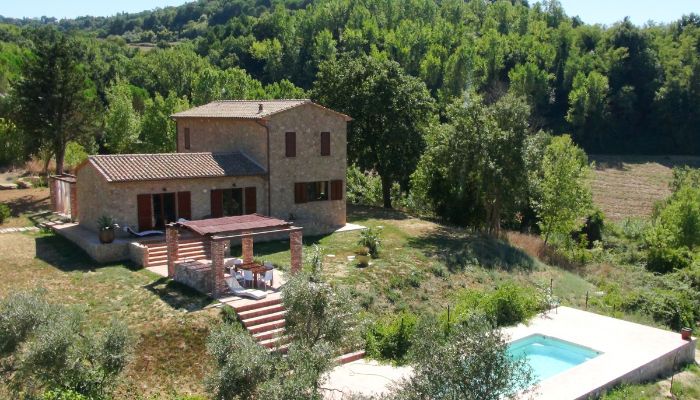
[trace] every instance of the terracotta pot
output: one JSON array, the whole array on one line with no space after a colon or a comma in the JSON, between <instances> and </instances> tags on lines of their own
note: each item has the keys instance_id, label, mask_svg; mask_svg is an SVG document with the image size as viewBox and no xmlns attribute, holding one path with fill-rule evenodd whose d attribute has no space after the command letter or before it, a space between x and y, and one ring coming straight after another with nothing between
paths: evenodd
<instances>
[{"instance_id":1,"label":"terracotta pot","mask_svg":"<svg viewBox=\"0 0 700 400\"><path fill-rule=\"evenodd\" d=\"M115 237L115 233L114 229L106 228L104 228L99 230L99 239L101 243L106 244L111 243L114 241Z\"/></svg>"},{"instance_id":2,"label":"terracotta pot","mask_svg":"<svg viewBox=\"0 0 700 400\"><path fill-rule=\"evenodd\" d=\"M689 328L682 328L681 331L681 336L683 340L691 340L691 338L692 330Z\"/></svg>"},{"instance_id":3,"label":"terracotta pot","mask_svg":"<svg viewBox=\"0 0 700 400\"><path fill-rule=\"evenodd\" d=\"M357 255L355 259L358 263L359 264L365 266L369 264L370 256L368 255Z\"/></svg>"}]
</instances>

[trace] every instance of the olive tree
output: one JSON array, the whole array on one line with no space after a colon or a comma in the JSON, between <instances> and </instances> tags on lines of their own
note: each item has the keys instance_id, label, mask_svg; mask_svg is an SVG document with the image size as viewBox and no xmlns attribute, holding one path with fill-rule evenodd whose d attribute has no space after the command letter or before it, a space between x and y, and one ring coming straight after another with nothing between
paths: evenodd
<instances>
[{"instance_id":1,"label":"olive tree","mask_svg":"<svg viewBox=\"0 0 700 400\"><path fill-rule=\"evenodd\" d=\"M395 389L390 398L397 400L430 399L440 400L465 399L491 400L514 399L530 389L534 382L534 376L525 359L512 357L507 350L507 337L482 315L471 314L451 326L447 326L432 318L425 318L419 326L416 333L420 340L416 340L412 352L414 372Z\"/></svg>"},{"instance_id":2,"label":"olive tree","mask_svg":"<svg viewBox=\"0 0 700 400\"><path fill-rule=\"evenodd\" d=\"M14 393L34 394L49 390L66 390L92 398L103 398L108 395L118 377L128 363L132 342L129 332L123 323L114 321L101 331L95 334L85 332L81 313L60 305L47 302L40 292L19 292L0 300L0 363L3 367L0 374Z\"/></svg>"}]
</instances>

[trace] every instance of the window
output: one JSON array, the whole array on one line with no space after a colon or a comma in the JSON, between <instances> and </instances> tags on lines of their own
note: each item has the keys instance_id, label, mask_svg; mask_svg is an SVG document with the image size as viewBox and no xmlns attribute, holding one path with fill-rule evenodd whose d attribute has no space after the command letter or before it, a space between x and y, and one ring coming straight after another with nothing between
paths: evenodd
<instances>
[{"instance_id":1,"label":"window","mask_svg":"<svg viewBox=\"0 0 700 400\"><path fill-rule=\"evenodd\" d=\"M321 132L321 156L330 156L331 151L330 138L330 132Z\"/></svg>"},{"instance_id":2,"label":"window","mask_svg":"<svg viewBox=\"0 0 700 400\"><path fill-rule=\"evenodd\" d=\"M342 200L343 198L343 180L333 180L329 183L331 183L331 200Z\"/></svg>"},{"instance_id":3,"label":"window","mask_svg":"<svg viewBox=\"0 0 700 400\"><path fill-rule=\"evenodd\" d=\"M190 129L187 127L185 127L184 130L184 145L185 149L189 149L191 148Z\"/></svg>"},{"instance_id":4,"label":"window","mask_svg":"<svg viewBox=\"0 0 700 400\"><path fill-rule=\"evenodd\" d=\"M247 188L215 189L211 189L211 217L216 218L227 216L235 216L255 213L257 199L255 187L245 187Z\"/></svg>"},{"instance_id":5,"label":"window","mask_svg":"<svg viewBox=\"0 0 700 400\"><path fill-rule=\"evenodd\" d=\"M286 132L285 135L285 151L286 157L296 157L296 133L294 132Z\"/></svg>"},{"instance_id":6,"label":"window","mask_svg":"<svg viewBox=\"0 0 700 400\"><path fill-rule=\"evenodd\" d=\"M329 200L329 181L317 181L313 182L295 183L294 197L297 204L315 201L324 201Z\"/></svg>"}]
</instances>

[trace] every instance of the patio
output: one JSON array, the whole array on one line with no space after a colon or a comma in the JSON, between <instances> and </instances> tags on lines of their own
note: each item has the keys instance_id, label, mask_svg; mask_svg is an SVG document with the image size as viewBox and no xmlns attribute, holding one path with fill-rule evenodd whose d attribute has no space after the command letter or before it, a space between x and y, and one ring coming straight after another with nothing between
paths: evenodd
<instances>
[{"instance_id":1,"label":"patio","mask_svg":"<svg viewBox=\"0 0 700 400\"><path fill-rule=\"evenodd\" d=\"M254 237L278 237L282 235L289 235L291 255L290 264L291 273L301 270L302 250L302 228L296 227L287 221L255 214L235 216L174 223L166 226L167 268L167 276L226 303L233 302L247 296L264 298L266 293L276 293L286 280L283 273L277 269L271 269L272 265L264 265L253 258ZM209 259L190 259L185 255L178 254L181 230L190 233L203 243L209 250ZM238 290L237 278L245 277L245 281L257 289L263 283L267 283L263 278L272 278L262 291ZM240 240L242 251L241 258L226 257L226 252L232 240ZM242 276L237 276L237 272L243 272Z\"/></svg>"}]
</instances>

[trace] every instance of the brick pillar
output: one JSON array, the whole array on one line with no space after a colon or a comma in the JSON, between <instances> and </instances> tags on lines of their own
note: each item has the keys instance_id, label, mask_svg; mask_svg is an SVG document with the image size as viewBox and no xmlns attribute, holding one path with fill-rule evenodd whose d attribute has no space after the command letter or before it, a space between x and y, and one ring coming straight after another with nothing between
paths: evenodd
<instances>
[{"instance_id":1,"label":"brick pillar","mask_svg":"<svg viewBox=\"0 0 700 400\"><path fill-rule=\"evenodd\" d=\"M212 282L211 281L212 294L215 298L221 295L225 292L224 271L224 262L225 242L223 241L212 240L210 249L212 262L211 266L212 270L211 276Z\"/></svg>"},{"instance_id":2,"label":"brick pillar","mask_svg":"<svg viewBox=\"0 0 700 400\"><path fill-rule=\"evenodd\" d=\"M302 263L302 230L297 230L290 232L290 242L291 264L290 268L292 273L295 273L301 271Z\"/></svg>"},{"instance_id":3,"label":"brick pillar","mask_svg":"<svg viewBox=\"0 0 700 400\"><path fill-rule=\"evenodd\" d=\"M73 182L69 184L70 204L71 213L70 216L72 221L78 220L78 210L77 187L77 183Z\"/></svg>"},{"instance_id":4,"label":"brick pillar","mask_svg":"<svg viewBox=\"0 0 700 400\"><path fill-rule=\"evenodd\" d=\"M253 262L253 236L247 235L242 237L241 246L242 244L242 255L243 263L246 264Z\"/></svg>"},{"instance_id":5,"label":"brick pillar","mask_svg":"<svg viewBox=\"0 0 700 400\"><path fill-rule=\"evenodd\" d=\"M178 258L178 250L179 246L178 239L179 234L178 232L178 228L170 224L166 226L166 241L167 257L168 277L173 278L175 274L175 262Z\"/></svg>"},{"instance_id":6,"label":"brick pillar","mask_svg":"<svg viewBox=\"0 0 700 400\"><path fill-rule=\"evenodd\" d=\"M57 191L57 186L58 182L56 178L54 177L49 177L50 198L51 206L51 210L54 212L62 211L63 210L58 210Z\"/></svg>"}]
</instances>

